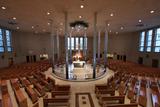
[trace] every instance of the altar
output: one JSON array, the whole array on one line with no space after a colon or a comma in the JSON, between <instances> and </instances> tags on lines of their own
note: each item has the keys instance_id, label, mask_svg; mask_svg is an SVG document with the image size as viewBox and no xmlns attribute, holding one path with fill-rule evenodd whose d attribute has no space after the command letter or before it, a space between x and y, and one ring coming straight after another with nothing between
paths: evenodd
<instances>
[{"instance_id":1,"label":"altar","mask_svg":"<svg viewBox=\"0 0 160 107\"><path fill-rule=\"evenodd\" d=\"M85 63L85 61L81 61L77 60L79 61L73 61L73 64L75 68L78 67L76 68L80 68L84 67Z\"/></svg>"}]
</instances>

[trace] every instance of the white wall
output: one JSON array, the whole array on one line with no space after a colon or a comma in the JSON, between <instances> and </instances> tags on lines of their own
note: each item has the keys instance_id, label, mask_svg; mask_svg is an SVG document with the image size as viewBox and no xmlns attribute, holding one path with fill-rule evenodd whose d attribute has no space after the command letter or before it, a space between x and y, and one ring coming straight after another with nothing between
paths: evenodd
<instances>
[{"instance_id":1,"label":"white wall","mask_svg":"<svg viewBox=\"0 0 160 107\"><path fill-rule=\"evenodd\" d=\"M160 66L160 53L156 53L152 52L151 53L143 52L139 52L138 50L139 40L139 36L140 32L132 32L130 33L124 33L116 35L117 34L113 35L110 35L109 37L109 41L108 52L111 53L116 53L120 55L125 55L127 56L127 60L130 61L138 63L138 57L143 57L143 64L148 66L152 66L152 59L158 59L159 61L159 68ZM150 57L147 57L148 56Z\"/></svg>"},{"instance_id":2,"label":"white wall","mask_svg":"<svg viewBox=\"0 0 160 107\"><path fill-rule=\"evenodd\" d=\"M48 57L51 58L52 57L52 53L51 38L50 34L36 34L25 32L17 32L13 31L12 33L13 49L14 50L13 53L4 53L4 58L2 58L2 54L0 54L0 67L3 67L8 66L8 58L14 58L14 62L17 63L21 63L26 61L26 55L29 55L29 51L32 51L37 57L37 59L39 59L39 55L45 52L46 53L50 56ZM160 54L158 53L144 53L138 52L139 33L140 32L131 32L129 33L123 33L116 35L109 35L108 46L108 53L115 53L121 55L126 55L128 61L132 61L137 63L138 59L140 56L144 58L144 64L150 66L151 66L152 62L152 59L159 59L160 62ZM64 37L60 36L60 52L61 58L65 58L65 44ZM88 37L88 56L91 57L93 56L93 37ZM101 38L101 53L105 52L104 51L104 33L102 33ZM145 57L148 56L150 57ZM16 56L15 54L16 52Z\"/></svg>"}]
</instances>

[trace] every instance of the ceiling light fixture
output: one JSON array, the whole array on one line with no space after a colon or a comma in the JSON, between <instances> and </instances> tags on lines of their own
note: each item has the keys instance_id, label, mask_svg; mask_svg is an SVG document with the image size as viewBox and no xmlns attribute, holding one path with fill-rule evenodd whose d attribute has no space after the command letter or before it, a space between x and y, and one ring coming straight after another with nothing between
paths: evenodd
<instances>
[{"instance_id":1,"label":"ceiling light fixture","mask_svg":"<svg viewBox=\"0 0 160 107\"><path fill-rule=\"evenodd\" d=\"M115 15L112 13L109 15L112 17Z\"/></svg>"},{"instance_id":2,"label":"ceiling light fixture","mask_svg":"<svg viewBox=\"0 0 160 107\"><path fill-rule=\"evenodd\" d=\"M20 29L20 27L16 27L16 29Z\"/></svg>"},{"instance_id":3,"label":"ceiling light fixture","mask_svg":"<svg viewBox=\"0 0 160 107\"><path fill-rule=\"evenodd\" d=\"M74 28L75 27L71 27L72 31Z\"/></svg>"},{"instance_id":4,"label":"ceiling light fixture","mask_svg":"<svg viewBox=\"0 0 160 107\"><path fill-rule=\"evenodd\" d=\"M110 26L109 22L107 25L108 26Z\"/></svg>"},{"instance_id":5,"label":"ceiling light fixture","mask_svg":"<svg viewBox=\"0 0 160 107\"><path fill-rule=\"evenodd\" d=\"M47 24L50 25L49 21Z\"/></svg>"},{"instance_id":6,"label":"ceiling light fixture","mask_svg":"<svg viewBox=\"0 0 160 107\"><path fill-rule=\"evenodd\" d=\"M82 17L83 16L79 16L80 20Z\"/></svg>"},{"instance_id":7,"label":"ceiling light fixture","mask_svg":"<svg viewBox=\"0 0 160 107\"><path fill-rule=\"evenodd\" d=\"M84 5L81 5L80 8L84 8Z\"/></svg>"},{"instance_id":8,"label":"ceiling light fixture","mask_svg":"<svg viewBox=\"0 0 160 107\"><path fill-rule=\"evenodd\" d=\"M4 10L7 8L3 6L0 8Z\"/></svg>"},{"instance_id":9,"label":"ceiling light fixture","mask_svg":"<svg viewBox=\"0 0 160 107\"><path fill-rule=\"evenodd\" d=\"M47 15L50 15L50 12L47 12Z\"/></svg>"},{"instance_id":10,"label":"ceiling light fixture","mask_svg":"<svg viewBox=\"0 0 160 107\"><path fill-rule=\"evenodd\" d=\"M113 31L110 30L109 32L111 33Z\"/></svg>"},{"instance_id":11,"label":"ceiling light fixture","mask_svg":"<svg viewBox=\"0 0 160 107\"><path fill-rule=\"evenodd\" d=\"M60 24L61 25L63 25L62 21Z\"/></svg>"},{"instance_id":12,"label":"ceiling light fixture","mask_svg":"<svg viewBox=\"0 0 160 107\"><path fill-rule=\"evenodd\" d=\"M11 18L14 20L16 20L16 17Z\"/></svg>"},{"instance_id":13,"label":"ceiling light fixture","mask_svg":"<svg viewBox=\"0 0 160 107\"><path fill-rule=\"evenodd\" d=\"M151 14L155 12L153 9L152 11L150 11Z\"/></svg>"},{"instance_id":14,"label":"ceiling light fixture","mask_svg":"<svg viewBox=\"0 0 160 107\"><path fill-rule=\"evenodd\" d=\"M125 28L123 27L119 28L122 30Z\"/></svg>"},{"instance_id":15,"label":"ceiling light fixture","mask_svg":"<svg viewBox=\"0 0 160 107\"><path fill-rule=\"evenodd\" d=\"M141 20L137 21L140 23L143 21Z\"/></svg>"},{"instance_id":16,"label":"ceiling light fixture","mask_svg":"<svg viewBox=\"0 0 160 107\"><path fill-rule=\"evenodd\" d=\"M73 26L75 30L79 32L81 30L86 30L88 27L88 23L84 21L77 21L70 23L70 25L71 29Z\"/></svg>"},{"instance_id":17,"label":"ceiling light fixture","mask_svg":"<svg viewBox=\"0 0 160 107\"><path fill-rule=\"evenodd\" d=\"M34 26L32 26L32 29L34 29Z\"/></svg>"}]
</instances>

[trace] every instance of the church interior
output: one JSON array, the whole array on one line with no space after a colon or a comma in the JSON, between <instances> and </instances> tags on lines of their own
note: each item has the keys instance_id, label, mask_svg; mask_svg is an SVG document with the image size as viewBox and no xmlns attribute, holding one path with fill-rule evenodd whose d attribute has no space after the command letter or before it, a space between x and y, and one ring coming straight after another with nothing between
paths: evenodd
<instances>
[{"instance_id":1,"label":"church interior","mask_svg":"<svg viewBox=\"0 0 160 107\"><path fill-rule=\"evenodd\" d=\"M0 107L160 107L160 0L85 0L4 0L0 0Z\"/></svg>"}]
</instances>

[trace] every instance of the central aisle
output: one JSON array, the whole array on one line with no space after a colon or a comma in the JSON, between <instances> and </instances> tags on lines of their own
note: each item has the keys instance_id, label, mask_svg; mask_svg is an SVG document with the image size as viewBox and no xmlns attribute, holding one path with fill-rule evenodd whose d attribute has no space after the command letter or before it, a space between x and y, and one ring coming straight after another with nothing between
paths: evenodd
<instances>
[{"instance_id":1,"label":"central aisle","mask_svg":"<svg viewBox=\"0 0 160 107\"><path fill-rule=\"evenodd\" d=\"M100 107L98 103L98 101L95 95L94 88L95 88L95 84L101 84L106 83L108 78L114 74L113 71L112 71L108 69L107 70L106 74L103 75L101 79L96 80L92 81L80 82L67 81L59 79L53 76L52 71L52 69L49 69L49 70L45 72L46 76L48 76L54 78L56 82L56 84L70 84L71 86L71 97L70 102L71 106L69 107L75 107L75 98L76 100L75 95L77 93L90 93L93 101L94 102L94 106L96 107ZM89 107L91 106L86 106Z\"/></svg>"}]
</instances>

